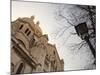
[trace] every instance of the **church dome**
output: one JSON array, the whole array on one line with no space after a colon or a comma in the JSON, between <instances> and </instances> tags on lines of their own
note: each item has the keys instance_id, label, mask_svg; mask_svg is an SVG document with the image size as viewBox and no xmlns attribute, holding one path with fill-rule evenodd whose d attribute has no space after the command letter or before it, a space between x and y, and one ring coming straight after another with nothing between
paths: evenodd
<instances>
[{"instance_id":1,"label":"church dome","mask_svg":"<svg viewBox=\"0 0 100 75\"><path fill-rule=\"evenodd\" d=\"M40 27L39 28L39 24L40 24L38 20L36 23L36 25L33 20L34 20L34 16L29 17L31 18L25 17L20 19L23 21L29 23L30 27L32 28L33 32L35 32L36 35L40 37L42 35L42 31Z\"/></svg>"}]
</instances>

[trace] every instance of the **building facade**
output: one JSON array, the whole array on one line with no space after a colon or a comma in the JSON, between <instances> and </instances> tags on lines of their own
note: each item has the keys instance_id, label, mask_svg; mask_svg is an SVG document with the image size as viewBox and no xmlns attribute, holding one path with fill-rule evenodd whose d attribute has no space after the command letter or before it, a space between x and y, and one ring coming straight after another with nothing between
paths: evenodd
<instances>
[{"instance_id":1,"label":"building facade","mask_svg":"<svg viewBox=\"0 0 100 75\"><path fill-rule=\"evenodd\" d=\"M35 23L34 20L34 16L29 17L31 18L26 17L22 18L19 18L11 23L11 73L14 74L30 73L43 72L50 72L63 71L64 69L64 63L63 59L60 59L60 58L57 51L56 46L49 43L48 42L48 35L44 34L44 36L41 29L39 26L39 22Z\"/></svg>"}]
</instances>

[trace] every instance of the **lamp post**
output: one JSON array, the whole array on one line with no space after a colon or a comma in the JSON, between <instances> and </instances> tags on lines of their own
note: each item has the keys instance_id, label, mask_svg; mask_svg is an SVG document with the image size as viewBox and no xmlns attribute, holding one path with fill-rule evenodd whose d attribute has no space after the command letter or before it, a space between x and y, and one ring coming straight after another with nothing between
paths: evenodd
<instances>
[{"instance_id":1,"label":"lamp post","mask_svg":"<svg viewBox=\"0 0 100 75\"><path fill-rule=\"evenodd\" d=\"M95 58L96 58L96 54L95 50L92 45L89 39L88 29L87 26L86 22L82 23L81 23L76 26L75 27L76 33L77 31L78 36L80 36L82 40L85 40L89 46L90 49L94 57Z\"/></svg>"}]
</instances>

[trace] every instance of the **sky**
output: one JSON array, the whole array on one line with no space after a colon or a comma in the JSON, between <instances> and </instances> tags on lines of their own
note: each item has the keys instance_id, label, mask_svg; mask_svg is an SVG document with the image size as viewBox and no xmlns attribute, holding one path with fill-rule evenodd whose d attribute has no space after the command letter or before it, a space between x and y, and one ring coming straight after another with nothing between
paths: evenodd
<instances>
[{"instance_id":1,"label":"sky","mask_svg":"<svg viewBox=\"0 0 100 75\"><path fill-rule=\"evenodd\" d=\"M82 19L78 19L78 22L74 21L74 20L75 19L70 17L72 12L74 13L76 17L81 17L78 15L83 15L87 13L82 10L81 10L74 6L76 5L60 4L44 3L30 2L14 1L12 3L12 21L16 20L19 17L31 17L33 14L35 17L35 22L39 21L40 23L39 27L40 26L43 32L43 34L48 34L49 40L49 42L56 45L57 49L58 52L61 59L64 59L64 70L73 70L88 69L92 69L94 66L92 64L94 60L93 61L93 57L88 47L82 47L78 52L77 48L76 50L73 50L69 47L75 43L77 44L78 43L82 42L81 38L76 35L70 35L70 33L74 33L76 32L73 26L69 28L63 32L63 30L66 28L64 27L69 27L69 24L63 19L57 15L59 11L59 9L61 9L65 8L65 10L60 10L64 12L60 13L62 14L68 18L73 20L71 22L76 25L80 22L81 22L87 21L88 24L89 24L89 20L88 22L87 19L87 17L81 20ZM59 32L58 34L56 33Z\"/></svg>"}]
</instances>

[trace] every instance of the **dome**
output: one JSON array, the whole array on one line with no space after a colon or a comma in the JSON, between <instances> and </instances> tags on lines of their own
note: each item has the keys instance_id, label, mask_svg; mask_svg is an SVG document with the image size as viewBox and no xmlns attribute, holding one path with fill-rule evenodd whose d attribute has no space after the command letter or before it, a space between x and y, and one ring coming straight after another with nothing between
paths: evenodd
<instances>
[{"instance_id":1,"label":"dome","mask_svg":"<svg viewBox=\"0 0 100 75\"><path fill-rule=\"evenodd\" d=\"M34 20L34 16L29 17L31 18L26 17L18 19L21 20L21 21L29 23L30 26L37 36L41 36L42 35L42 31L40 27L39 28L39 24L40 24L38 20L36 23L36 25L33 20Z\"/></svg>"}]
</instances>

